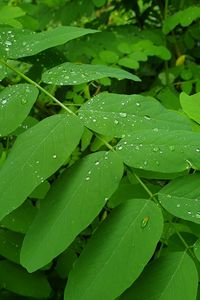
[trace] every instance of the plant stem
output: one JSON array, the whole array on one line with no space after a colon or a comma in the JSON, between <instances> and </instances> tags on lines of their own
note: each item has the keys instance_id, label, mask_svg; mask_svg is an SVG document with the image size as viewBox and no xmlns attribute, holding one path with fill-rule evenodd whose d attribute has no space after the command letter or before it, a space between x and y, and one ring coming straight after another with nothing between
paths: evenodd
<instances>
[{"instance_id":1,"label":"plant stem","mask_svg":"<svg viewBox=\"0 0 200 300\"><path fill-rule=\"evenodd\" d=\"M1 65L2 64L13 71L19 75L28 82L37 88L42 92L48 96L55 102L65 110L69 113L76 116L74 112L73 112L68 108L61 102L46 90L43 88L38 84L34 81L32 80L28 77L15 68L4 61L0 60Z\"/></svg>"}]
</instances>

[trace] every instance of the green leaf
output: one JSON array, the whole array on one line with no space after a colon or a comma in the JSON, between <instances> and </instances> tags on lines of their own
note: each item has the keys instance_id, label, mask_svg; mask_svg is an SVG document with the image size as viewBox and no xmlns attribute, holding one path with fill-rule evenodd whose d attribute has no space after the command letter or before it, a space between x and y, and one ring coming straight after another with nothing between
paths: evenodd
<instances>
[{"instance_id":1,"label":"green leaf","mask_svg":"<svg viewBox=\"0 0 200 300\"><path fill-rule=\"evenodd\" d=\"M167 173L180 172L191 168L200 169L200 133L181 130L171 131L156 128L152 130L144 130L129 134L119 142L116 148L118 153L126 164L132 167L147 170Z\"/></svg>"},{"instance_id":2,"label":"green leaf","mask_svg":"<svg viewBox=\"0 0 200 300\"><path fill-rule=\"evenodd\" d=\"M27 201L27 202L24 203L19 207L15 210L13 211L5 217L3 219L0 223L0 225L2 228L6 228L20 233L26 233L30 225L35 217L37 212L37 208Z\"/></svg>"},{"instance_id":3,"label":"green leaf","mask_svg":"<svg viewBox=\"0 0 200 300\"><path fill-rule=\"evenodd\" d=\"M186 93L182 92L180 95L180 102L183 110L189 117L195 121L200 124L200 93L197 93L191 96L187 95Z\"/></svg>"},{"instance_id":4,"label":"green leaf","mask_svg":"<svg viewBox=\"0 0 200 300\"><path fill-rule=\"evenodd\" d=\"M23 239L23 235L20 234L15 232L0 229L0 255L14 262L19 263L20 261L20 251Z\"/></svg>"},{"instance_id":5,"label":"green leaf","mask_svg":"<svg viewBox=\"0 0 200 300\"><path fill-rule=\"evenodd\" d=\"M148 265L140 277L120 298L120 300L164 300L180 300L185 299L192 300L196 300L197 291L198 283L198 274L194 263L190 256L186 252L174 252L166 254Z\"/></svg>"},{"instance_id":6,"label":"green leaf","mask_svg":"<svg viewBox=\"0 0 200 300\"><path fill-rule=\"evenodd\" d=\"M78 117L61 114L46 118L19 136L18 137L7 159L0 170L0 192L1 196L0 203L0 220L23 203L28 195L42 182L56 171L61 166L77 145L81 137L83 129Z\"/></svg>"},{"instance_id":7,"label":"green leaf","mask_svg":"<svg viewBox=\"0 0 200 300\"><path fill-rule=\"evenodd\" d=\"M0 34L0 38L2 46L2 48L6 51L7 57L14 59L22 57L31 56L50 48L64 44L71 40L75 39L84 35L97 32L97 30L93 30L69 26L61 26L50 30L38 33L26 30L8 29L1 30Z\"/></svg>"},{"instance_id":8,"label":"green leaf","mask_svg":"<svg viewBox=\"0 0 200 300\"><path fill-rule=\"evenodd\" d=\"M94 131L104 135L110 136L121 137L130 132L156 128L163 129L181 129L190 130L191 126L189 121L187 118L176 112L165 109L158 101L151 97L139 95L123 95L104 92L94 97L81 107L79 111L79 116L85 126Z\"/></svg>"},{"instance_id":9,"label":"green leaf","mask_svg":"<svg viewBox=\"0 0 200 300\"><path fill-rule=\"evenodd\" d=\"M172 181L160 190L158 194L159 196L159 200L162 206L168 211L172 214L179 218L180 218L200 224L200 188L199 184L200 180L200 174L194 174L178 178Z\"/></svg>"},{"instance_id":10,"label":"green leaf","mask_svg":"<svg viewBox=\"0 0 200 300\"><path fill-rule=\"evenodd\" d=\"M5 136L13 131L22 123L29 113L33 105L37 98L38 94L38 89L29 84L19 84L8 87L4 88L0 93L0 136Z\"/></svg>"},{"instance_id":11,"label":"green leaf","mask_svg":"<svg viewBox=\"0 0 200 300\"><path fill-rule=\"evenodd\" d=\"M102 299L109 300L114 299L122 293L140 274L151 257L160 238L162 232L163 222L161 211L152 201L141 199L127 200L125 203L117 207L94 234L84 249L79 258L76 262L73 269L69 275L69 277L65 292L65 300L75 300Z\"/></svg>"},{"instance_id":12,"label":"green leaf","mask_svg":"<svg viewBox=\"0 0 200 300\"><path fill-rule=\"evenodd\" d=\"M46 198L41 203L41 207L38 215L34 221L25 237L21 253L21 263L31 272L50 262L55 257L67 248L78 234L89 225L102 209L108 199L117 188L123 173L123 165L115 153L103 151L89 155L80 161L76 163L73 167L66 170L52 187Z\"/></svg>"},{"instance_id":13,"label":"green leaf","mask_svg":"<svg viewBox=\"0 0 200 300\"><path fill-rule=\"evenodd\" d=\"M136 184L120 183L119 187L111 197L109 200L108 205L108 207L113 208L117 206L123 202L129 199L140 198L140 197L145 198L149 198L149 196L142 186L138 184Z\"/></svg>"},{"instance_id":14,"label":"green leaf","mask_svg":"<svg viewBox=\"0 0 200 300\"><path fill-rule=\"evenodd\" d=\"M51 288L46 278L42 273L38 273L30 274L25 270L21 267L15 264L5 260L1 260L3 261L0 261L0 285L1 285L6 289L20 295L30 297L41 298L45 298L49 296L51 291Z\"/></svg>"},{"instance_id":15,"label":"green leaf","mask_svg":"<svg viewBox=\"0 0 200 300\"><path fill-rule=\"evenodd\" d=\"M48 181L45 181L43 182L38 186L36 188L29 196L29 198L33 198L40 199L46 198L45 197L51 186L50 185Z\"/></svg>"},{"instance_id":16,"label":"green leaf","mask_svg":"<svg viewBox=\"0 0 200 300\"><path fill-rule=\"evenodd\" d=\"M171 31L179 24L181 24L181 26L185 27L189 25L195 20L200 17L200 7L198 6L191 6L183 10L176 12L174 15L167 17L165 21L164 20L163 31L164 34L168 34Z\"/></svg>"},{"instance_id":17,"label":"green leaf","mask_svg":"<svg viewBox=\"0 0 200 300\"><path fill-rule=\"evenodd\" d=\"M107 77L113 77L118 79L122 79L126 78L135 81L141 81L137 76L130 73L121 69L102 65L77 64L68 62L63 64L62 64L51 69L43 73L42 78L43 82L50 84L63 85L73 85L80 84L91 81Z\"/></svg>"},{"instance_id":18,"label":"green leaf","mask_svg":"<svg viewBox=\"0 0 200 300\"><path fill-rule=\"evenodd\" d=\"M200 261L200 239L198 239L194 245L194 252L198 260Z\"/></svg>"},{"instance_id":19,"label":"green leaf","mask_svg":"<svg viewBox=\"0 0 200 300\"><path fill-rule=\"evenodd\" d=\"M21 23L17 20L14 19L25 15L25 13L20 7L14 6L16 7L9 5L5 5L0 8L0 24L4 24L19 28L23 27L22 26Z\"/></svg>"}]
</instances>

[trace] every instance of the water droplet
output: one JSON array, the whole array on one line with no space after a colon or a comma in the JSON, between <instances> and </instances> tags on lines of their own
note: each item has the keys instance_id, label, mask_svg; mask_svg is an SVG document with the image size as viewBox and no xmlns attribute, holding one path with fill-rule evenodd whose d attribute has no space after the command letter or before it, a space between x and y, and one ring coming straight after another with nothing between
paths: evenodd
<instances>
[{"instance_id":1,"label":"water droplet","mask_svg":"<svg viewBox=\"0 0 200 300\"><path fill-rule=\"evenodd\" d=\"M93 122L96 122L96 119L93 119Z\"/></svg>"},{"instance_id":2,"label":"water droplet","mask_svg":"<svg viewBox=\"0 0 200 300\"><path fill-rule=\"evenodd\" d=\"M196 214L196 218L200 218L200 212L197 212Z\"/></svg>"},{"instance_id":3,"label":"water droplet","mask_svg":"<svg viewBox=\"0 0 200 300\"><path fill-rule=\"evenodd\" d=\"M155 152L159 151L161 149L158 147L154 147L153 150Z\"/></svg>"},{"instance_id":4,"label":"water droplet","mask_svg":"<svg viewBox=\"0 0 200 300\"><path fill-rule=\"evenodd\" d=\"M167 198L171 198L173 197L169 194L168 193Z\"/></svg>"},{"instance_id":5,"label":"water droplet","mask_svg":"<svg viewBox=\"0 0 200 300\"><path fill-rule=\"evenodd\" d=\"M172 151L176 150L174 149L176 148L172 145L168 147L170 148L169 149Z\"/></svg>"},{"instance_id":6,"label":"water droplet","mask_svg":"<svg viewBox=\"0 0 200 300\"><path fill-rule=\"evenodd\" d=\"M188 214L191 215L193 213L190 211L188 211Z\"/></svg>"},{"instance_id":7,"label":"water droplet","mask_svg":"<svg viewBox=\"0 0 200 300\"><path fill-rule=\"evenodd\" d=\"M3 105L7 103L7 100L4 100L1 102Z\"/></svg>"},{"instance_id":8,"label":"water droplet","mask_svg":"<svg viewBox=\"0 0 200 300\"><path fill-rule=\"evenodd\" d=\"M180 206L180 204L175 205L179 208Z\"/></svg>"},{"instance_id":9,"label":"water droplet","mask_svg":"<svg viewBox=\"0 0 200 300\"><path fill-rule=\"evenodd\" d=\"M53 158L56 159L57 157L56 153L55 155L54 153Z\"/></svg>"},{"instance_id":10,"label":"water droplet","mask_svg":"<svg viewBox=\"0 0 200 300\"><path fill-rule=\"evenodd\" d=\"M160 130L158 128L154 128L153 130L154 132L158 132Z\"/></svg>"},{"instance_id":11,"label":"water droplet","mask_svg":"<svg viewBox=\"0 0 200 300\"><path fill-rule=\"evenodd\" d=\"M90 177L86 177L86 181L90 180Z\"/></svg>"},{"instance_id":12,"label":"water droplet","mask_svg":"<svg viewBox=\"0 0 200 300\"><path fill-rule=\"evenodd\" d=\"M119 115L124 118L127 117L127 113L120 112Z\"/></svg>"},{"instance_id":13,"label":"water droplet","mask_svg":"<svg viewBox=\"0 0 200 300\"><path fill-rule=\"evenodd\" d=\"M24 105L27 104L28 100L27 102L27 99L23 99L25 98L21 99L21 103Z\"/></svg>"},{"instance_id":14,"label":"water droplet","mask_svg":"<svg viewBox=\"0 0 200 300\"><path fill-rule=\"evenodd\" d=\"M119 145L118 150L122 150L123 148L124 147L120 146Z\"/></svg>"},{"instance_id":15,"label":"water droplet","mask_svg":"<svg viewBox=\"0 0 200 300\"><path fill-rule=\"evenodd\" d=\"M107 202L109 198L107 196L106 198L105 196L104 201Z\"/></svg>"},{"instance_id":16,"label":"water droplet","mask_svg":"<svg viewBox=\"0 0 200 300\"><path fill-rule=\"evenodd\" d=\"M144 117L146 120L150 120L150 116L149 115L145 115Z\"/></svg>"},{"instance_id":17,"label":"water droplet","mask_svg":"<svg viewBox=\"0 0 200 300\"><path fill-rule=\"evenodd\" d=\"M142 221L141 224L142 229L143 228L146 227L149 221L150 217L146 216L145 216Z\"/></svg>"},{"instance_id":18,"label":"water droplet","mask_svg":"<svg viewBox=\"0 0 200 300\"><path fill-rule=\"evenodd\" d=\"M99 165L99 163L101 162L97 161L96 160L95 165Z\"/></svg>"},{"instance_id":19,"label":"water droplet","mask_svg":"<svg viewBox=\"0 0 200 300\"><path fill-rule=\"evenodd\" d=\"M116 125L120 122L118 120L114 120L114 122Z\"/></svg>"},{"instance_id":20,"label":"water droplet","mask_svg":"<svg viewBox=\"0 0 200 300\"><path fill-rule=\"evenodd\" d=\"M140 103L138 102L136 102L136 106L140 106Z\"/></svg>"},{"instance_id":21,"label":"water droplet","mask_svg":"<svg viewBox=\"0 0 200 300\"><path fill-rule=\"evenodd\" d=\"M200 152L200 149L198 148L197 147L196 152Z\"/></svg>"}]
</instances>

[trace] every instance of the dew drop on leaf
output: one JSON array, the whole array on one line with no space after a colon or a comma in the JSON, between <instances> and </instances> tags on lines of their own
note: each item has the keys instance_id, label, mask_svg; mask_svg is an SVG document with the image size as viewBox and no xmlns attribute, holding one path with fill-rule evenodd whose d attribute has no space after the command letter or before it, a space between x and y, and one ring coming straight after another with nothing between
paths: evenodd
<instances>
[{"instance_id":1,"label":"dew drop on leaf","mask_svg":"<svg viewBox=\"0 0 200 300\"><path fill-rule=\"evenodd\" d=\"M146 227L148 223L150 218L148 217L150 216L145 216L142 221L141 224L141 225L142 228Z\"/></svg>"},{"instance_id":2,"label":"dew drop on leaf","mask_svg":"<svg viewBox=\"0 0 200 300\"><path fill-rule=\"evenodd\" d=\"M159 151L161 149L158 147L154 147L153 150L155 152Z\"/></svg>"},{"instance_id":3,"label":"dew drop on leaf","mask_svg":"<svg viewBox=\"0 0 200 300\"><path fill-rule=\"evenodd\" d=\"M119 115L124 118L127 117L127 113L120 112Z\"/></svg>"},{"instance_id":4,"label":"dew drop on leaf","mask_svg":"<svg viewBox=\"0 0 200 300\"><path fill-rule=\"evenodd\" d=\"M21 104L23 104L23 105L27 104L28 100L23 98L21 100Z\"/></svg>"}]
</instances>

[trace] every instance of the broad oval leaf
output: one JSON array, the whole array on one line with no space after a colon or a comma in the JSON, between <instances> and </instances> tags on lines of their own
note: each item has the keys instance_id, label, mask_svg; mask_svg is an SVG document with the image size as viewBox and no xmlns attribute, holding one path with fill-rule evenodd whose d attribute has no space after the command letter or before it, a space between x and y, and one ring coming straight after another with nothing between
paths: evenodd
<instances>
[{"instance_id":1,"label":"broad oval leaf","mask_svg":"<svg viewBox=\"0 0 200 300\"><path fill-rule=\"evenodd\" d=\"M49 297L49 296L51 292L51 288L44 274L37 272L39 273L30 274L24 269L18 265L15 264L5 260L1 260L0 263L0 285L4 287L5 289L13 292L22 296L38 298L44 298Z\"/></svg>"},{"instance_id":2,"label":"broad oval leaf","mask_svg":"<svg viewBox=\"0 0 200 300\"><path fill-rule=\"evenodd\" d=\"M164 255L158 259L157 259L148 265L140 277L120 298L120 300L177 300L187 299L190 300L196 300L198 284L198 275L197 270L193 261L189 255L185 252L173 252Z\"/></svg>"},{"instance_id":3,"label":"broad oval leaf","mask_svg":"<svg viewBox=\"0 0 200 300\"><path fill-rule=\"evenodd\" d=\"M46 83L50 84L63 85L73 85L80 84L91 81L107 77L113 77L118 79L122 79L126 78L135 81L140 81L139 77L121 69L107 66L103 65L77 64L68 62L63 64L62 64L44 72L42 76L42 80Z\"/></svg>"},{"instance_id":4,"label":"broad oval leaf","mask_svg":"<svg viewBox=\"0 0 200 300\"><path fill-rule=\"evenodd\" d=\"M138 199L133 200L128 200L123 204L117 207L94 234L84 249L79 258L76 262L73 269L69 275L69 277L65 292L65 300L78 300L99 299L112 300L119 296L140 274L151 257L160 238L163 226L163 220L161 211L151 200Z\"/></svg>"},{"instance_id":5,"label":"broad oval leaf","mask_svg":"<svg viewBox=\"0 0 200 300\"><path fill-rule=\"evenodd\" d=\"M16 59L22 57L31 56L41 52L49 48L61 45L69 41L77 38L87 34L98 32L97 30L88 29L69 26L60 26L51 30L40 32L38 33L26 30L14 29L9 28L7 29L1 30L0 35L0 40L1 40L0 44L6 54L8 58Z\"/></svg>"},{"instance_id":6,"label":"broad oval leaf","mask_svg":"<svg viewBox=\"0 0 200 300\"><path fill-rule=\"evenodd\" d=\"M190 96L183 92L180 95L180 101L183 111L192 119L198 123L200 123L200 93L195 94Z\"/></svg>"},{"instance_id":7,"label":"broad oval leaf","mask_svg":"<svg viewBox=\"0 0 200 300\"><path fill-rule=\"evenodd\" d=\"M0 136L4 136L9 134L13 131L22 123L29 113L33 105L37 98L38 94L38 89L33 86L29 84L19 84L4 88L4 90L0 92Z\"/></svg>"},{"instance_id":8,"label":"broad oval leaf","mask_svg":"<svg viewBox=\"0 0 200 300\"><path fill-rule=\"evenodd\" d=\"M172 181L160 190L158 194L159 196L159 200L162 206L168 211L172 214L180 218L200 224L200 184L199 186L200 180L200 174L194 174L178 178Z\"/></svg>"},{"instance_id":9,"label":"broad oval leaf","mask_svg":"<svg viewBox=\"0 0 200 300\"><path fill-rule=\"evenodd\" d=\"M146 170L170 173L183 171L190 168L199 169L200 167L200 132L192 132L183 130L171 131L155 128L152 130L147 130L139 131L135 133L129 134L119 142L116 148L118 153L126 164L133 167Z\"/></svg>"},{"instance_id":10,"label":"broad oval leaf","mask_svg":"<svg viewBox=\"0 0 200 300\"><path fill-rule=\"evenodd\" d=\"M21 253L21 262L28 270L32 272L48 263L55 257L67 248L78 234L89 225L102 209L108 199L117 188L123 173L123 165L121 161L115 153L102 151L88 156L78 162L72 167L66 170L52 187L46 198L41 203L41 207L38 215L31 226L25 237Z\"/></svg>"},{"instance_id":11,"label":"broad oval leaf","mask_svg":"<svg viewBox=\"0 0 200 300\"><path fill-rule=\"evenodd\" d=\"M164 129L180 129L191 130L190 122L187 118L177 112L168 110L161 105L158 101L151 97L140 95L121 95L104 92L94 97L81 107L79 111L79 118L83 121L84 125L98 133L110 136L121 137L127 133L140 130L157 128Z\"/></svg>"},{"instance_id":12,"label":"broad oval leaf","mask_svg":"<svg viewBox=\"0 0 200 300\"><path fill-rule=\"evenodd\" d=\"M27 197L34 189L37 186L56 171L61 166L77 145L81 137L83 130L83 128L78 118L74 116L68 116L64 114L60 114L46 118L19 136L18 137L7 159L0 170L0 220L23 203Z\"/></svg>"}]
</instances>

